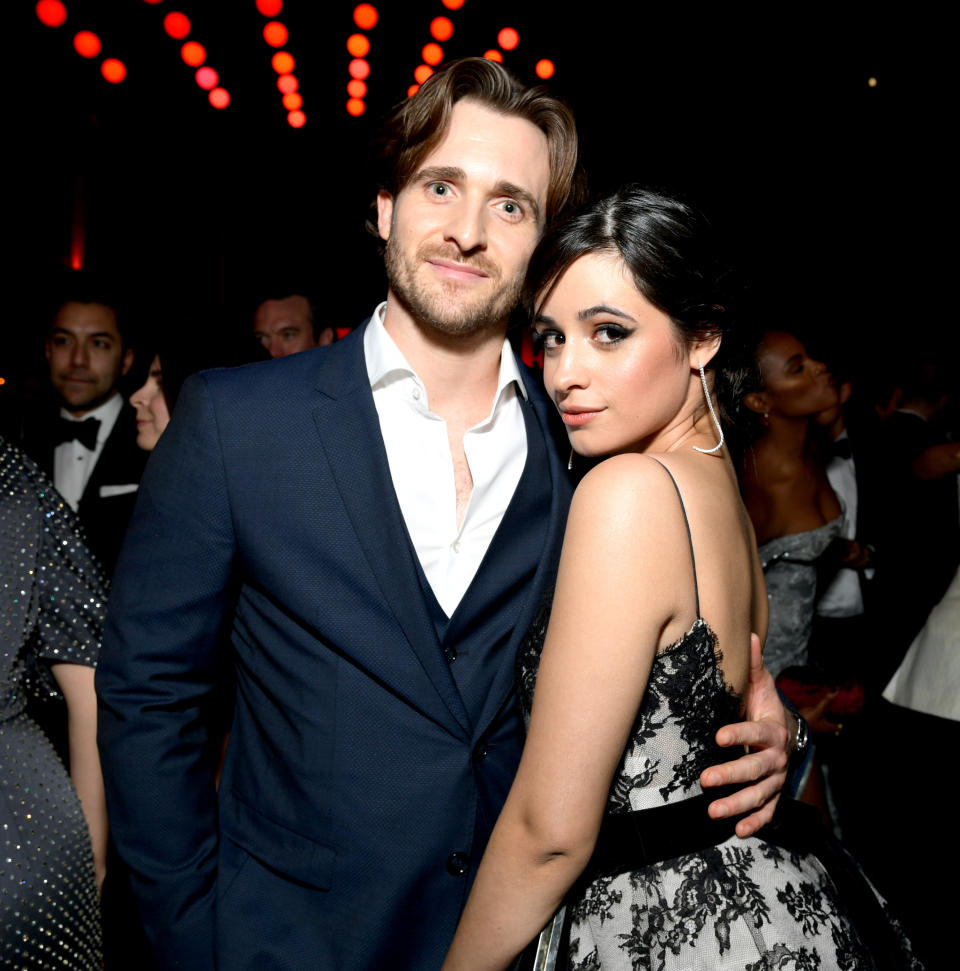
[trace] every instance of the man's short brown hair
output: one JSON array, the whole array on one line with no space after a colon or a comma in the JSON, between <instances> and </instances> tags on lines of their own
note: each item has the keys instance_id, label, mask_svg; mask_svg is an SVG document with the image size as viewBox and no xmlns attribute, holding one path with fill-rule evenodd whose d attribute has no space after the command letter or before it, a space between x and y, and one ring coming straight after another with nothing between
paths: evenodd
<instances>
[{"instance_id":1,"label":"man's short brown hair","mask_svg":"<svg viewBox=\"0 0 960 971\"><path fill-rule=\"evenodd\" d=\"M463 99L470 99L493 111L527 120L543 132L548 142L550 174L544 217L548 225L566 210L581 203L585 197L585 180L578 159L578 140L574 118L568 106L540 86L531 88L523 85L498 63L482 58L464 58L453 62L429 78L415 95L398 106L387 120L378 147L378 189L396 197L418 170L423 161L443 139L448 129L454 104ZM368 221L368 226L376 235L376 226Z\"/></svg>"}]
</instances>

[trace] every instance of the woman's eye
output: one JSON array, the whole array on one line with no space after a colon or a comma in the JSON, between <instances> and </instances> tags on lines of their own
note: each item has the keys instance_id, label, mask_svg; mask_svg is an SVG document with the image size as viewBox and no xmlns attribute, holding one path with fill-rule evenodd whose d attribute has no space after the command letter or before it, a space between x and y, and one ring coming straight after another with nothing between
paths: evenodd
<instances>
[{"instance_id":1,"label":"woman's eye","mask_svg":"<svg viewBox=\"0 0 960 971\"><path fill-rule=\"evenodd\" d=\"M607 344L617 343L623 340L629 333L627 329L621 326L612 324L605 324L598 327L594 333L594 339L600 343Z\"/></svg>"},{"instance_id":2,"label":"woman's eye","mask_svg":"<svg viewBox=\"0 0 960 971\"><path fill-rule=\"evenodd\" d=\"M556 331L550 330L544 330L542 331L534 331L533 342L535 349L551 350L556 348L563 344L564 340L563 335Z\"/></svg>"}]
</instances>

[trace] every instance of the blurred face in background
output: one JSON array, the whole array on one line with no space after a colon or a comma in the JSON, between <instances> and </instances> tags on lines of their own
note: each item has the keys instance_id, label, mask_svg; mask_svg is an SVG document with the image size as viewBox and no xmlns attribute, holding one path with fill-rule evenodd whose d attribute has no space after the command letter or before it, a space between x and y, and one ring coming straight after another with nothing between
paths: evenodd
<instances>
[{"instance_id":1,"label":"blurred face in background","mask_svg":"<svg viewBox=\"0 0 960 971\"><path fill-rule=\"evenodd\" d=\"M103 304L68 301L58 311L45 346L51 382L64 408L79 417L101 405L113 395L119 378L128 371L133 362L133 349L125 349L118 329L115 310Z\"/></svg>"},{"instance_id":2,"label":"blurred face in background","mask_svg":"<svg viewBox=\"0 0 960 971\"><path fill-rule=\"evenodd\" d=\"M256 338L273 358L285 356L328 343L333 338L329 328L325 329L319 342L315 339L310 306L306 296L294 295L281 299L266 300L258 307L254 317L253 331Z\"/></svg>"},{"instance_id":3,"label":"blurred face in background","mask_svg":"<svg viewBox=\"0 0 960 971\"><path fill-rule=\"evenodd\" d=\"M130 397L130 403L136 410L137 443L140 448L150 451L154 448L170 420L170 414L162 387L162 374L159 356L154 356L146 382Z\"/></svg>"}]
</instances>

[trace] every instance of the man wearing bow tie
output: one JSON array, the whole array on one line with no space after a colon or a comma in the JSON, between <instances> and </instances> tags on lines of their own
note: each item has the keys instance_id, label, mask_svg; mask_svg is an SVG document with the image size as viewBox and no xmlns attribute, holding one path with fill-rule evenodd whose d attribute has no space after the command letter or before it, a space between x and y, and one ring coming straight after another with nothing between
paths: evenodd
<instances>
[{"instance_id":1,"label":"man wearing bow tie","mask_svg":"<svg viewBox=\"0 0 960 971\"><path fill-rule=\"evenodd\" d=\"M134 504L146 454L136 447L135 415L116 388L119 380L132 367L134 351L125 343L111 298L88 286L83 291L75 289L60 303L45 343L50 382L60 410L35 416L25 430L23 446L52 478L58 490L79 515L90 545L110 574L112 570Z\"/></svg>"}]
</instances>

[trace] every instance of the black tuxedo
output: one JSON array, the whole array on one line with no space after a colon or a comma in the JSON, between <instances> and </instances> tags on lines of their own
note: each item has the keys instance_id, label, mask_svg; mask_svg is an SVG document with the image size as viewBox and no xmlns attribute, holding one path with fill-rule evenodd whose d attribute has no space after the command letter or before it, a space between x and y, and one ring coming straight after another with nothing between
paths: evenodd
<instances>
[{"instance_id":1,"label":"black tuxedo","mask_svg":"<svg viewBox=\"0 0 960 971\"><path fill-rule=\"evenodd\" d=\"M136 490L117 493L112 490L139 483L148 454L136 445L136 422L134 409L125 402L94 466L79 502L77 512L85 533L88 545L104 566L108 575L112 573L136 499ZM59 410L51 409L26 424L22 445L24 449L52 479L56 443L54 436Z\"/></svg>"},{"instance_id":2,"label":"black tuxedo","mask_svg":"<svg viewBox=\"0 0 960 971\"><path fill-rule=\"evenodd\" d=\"M144 920L163 967L253 969L269 967L427 971L441 964L479 861L519 760L523 737L513 689L515 651L555 574L570 492L566 471L551 438L552 407L527 371L528 401L521 401L529 448L524 472L479 570L451 618L441 612L419 565L396 498L365 365L361 330L334 345L261 364L200 374L185 384L173 421L150 459L115 579L97 682L101 703L100 740L112 827L118 847L133 872ZM219 791L212 788L213 758L202 715L226 662L236 671L235 714Z\"/></svg>"}]
</instances>

